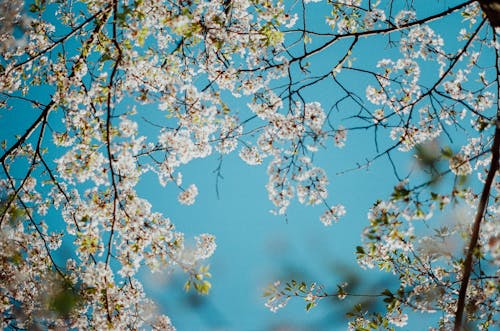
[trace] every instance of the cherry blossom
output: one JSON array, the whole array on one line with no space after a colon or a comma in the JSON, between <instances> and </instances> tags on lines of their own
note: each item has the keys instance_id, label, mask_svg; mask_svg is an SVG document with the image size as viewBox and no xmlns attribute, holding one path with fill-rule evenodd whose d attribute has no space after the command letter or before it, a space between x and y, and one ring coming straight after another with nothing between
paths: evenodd
<instances>
[{"instance_id":1,"label":"cherry blossom","mask_svg":"<svg viewBox=\"0 0 500 331\"><path fill-rule=\"evenodd\" d=\"M364 155L353 171L384 161L394 170L394 192L377 200L367 213L367 224L355 253L361 268L376 268L396 275L399 283L374 295L383 301L380 312L357 306L349 313L348 327L352 330L412 325L409 310L439 314L436 329L461 329L465 322L484 331L498 326L499 201L498 166L500 138L498 10L487 1L449 1L444 5L430 5L424 1L407 2L347 0L322 2L314 0L296 2L253 0L177 1L130 0L42 1L15 1L0 3L0 116L21 114L23 126L8 128L2 136L0 191L1 328L8 329L141 329L176 330L169 317L159 313L145 293L139 272L143 267L155 272L181 270L187 279L184 288L206 296L211 288L208 261L217 248L215 236L206 232L189 238L175 228L175 221L146 199L140 188L145 176L154 175L166 190L176 190L177 202L190 208L199 196L198 186L185 177L184 167L195 160L235 153L247 164L267 168L267 192L271 212L286 218L291 203L310 205L324 225L331 225L349 214L343 204L342 191L332 180L334 165L320 161L333 145L350 151L350 137L364 131L374 136L373 155ZM323 298L353 296L347 284L339 284L336 291L328 291L319 282L277 281L266 291L267 307L276 312L297 296L305 301L307 311L319 305ZM73 248L73 255L62 263L56 258L63 244ZM396 161L406 156L418 165L409 167ZM454 220L444 224L437 215L446 216Z\"/></svg>"}]
</instances>

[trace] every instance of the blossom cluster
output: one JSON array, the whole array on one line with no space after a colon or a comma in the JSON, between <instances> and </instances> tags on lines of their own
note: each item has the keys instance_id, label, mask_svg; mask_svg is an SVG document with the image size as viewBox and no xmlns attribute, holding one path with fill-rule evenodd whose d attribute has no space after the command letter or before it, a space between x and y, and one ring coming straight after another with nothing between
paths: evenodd
<instances>
[{"instance_id":1,"label":"blossom cluster","mask_svg":"<svg viewBox=\"0 0 500 331\"><path fill-rule=\"evenodd\" d=\"M406 326L408 307L427 312L441 310L440 329L450 328L464 266L462 247L471 235L469 219L480 198L473 185L463 186L469 176L481 186L491 174L490 150L496 141L487 135L498 125L498 40L487 31L478 2L465 2L425 18L410 4L393 5L393 1L303 1L303 6L329 6L328 15L311 25L307 10L283 1L251 0L177 1L133 0L35 1L25 5L19 0L0 3L0 119L10 111L27 111L27 125L11 136L2 137L0 193L1 328L21 329L174 329L169 317L156 314L137 273L143 268L156 271L179 269L186 273L185 287L206 295L211 287L207 262L217 247L214 235L204 233L187 240L170 219L149 202L139 188L145 176L155 175L160 185L177 193L177 203L192 206L200 193L195 183L185 184L185 165L212 155L237 154L247 165L267 167L267 194L276 214L285 215L294 198L303 205L326 206L319 220L329 226L347 213L343 204L329 204L329 168L316 162L319 151L330 146L347 147L347 138L355 130L374 130L376 155L367 164L383 156L396 168L391 153L415 151L426 144L438 142L443 136L460 147L443 149L432 159L419 158L434 176L430 181L410 188L413 169L403 177L394 169L399 182L390 198L377 201L368 213L369 224L362 235L363 243L357 250L358 263L364 268L379 268L397 275L400 283L396 293L384 290L386 312L370 319L362 310L353 311L350 328ZM495 321L498 309L499 207L491 204L484 213L479 242L474 251L476 270L467 291L467 300L475 307L467 315L485 330ZM287 284L276 283L269 289L267 306L274 311L285 306L294 295L304 298L308 310L328 295L320 285L293 281ZM370 68L370 61L356 61L359 43L379 44L387 36L388 52ZM433 22L459 14L464 18L452 43L445 44L450 35ZM454 224L434 225L436 211L451 212L452 202L469 210L453 216ZM433 190L432 185L449 173L456 176L451 189ZM62 264L56 259L62 246L73 248L74 254ZM495 178L490 201L498 202L500 187ZM363 75L352 86L349 72ZM61 309L61 298L68 298L68 309ZM323 89L318 97L310 89L319 86ZM334 296L346 297L342 285ZM327 83L333 84L331 101ZM323 22L325 31L315 31ZM446 160L446 170L438 168Z\"/></svg>"}]
</instances>

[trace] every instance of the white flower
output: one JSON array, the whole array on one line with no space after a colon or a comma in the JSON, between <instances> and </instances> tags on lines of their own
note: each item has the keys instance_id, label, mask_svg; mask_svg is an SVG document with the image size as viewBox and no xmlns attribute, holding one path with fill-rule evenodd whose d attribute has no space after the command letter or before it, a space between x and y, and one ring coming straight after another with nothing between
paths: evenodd
<instances>
[{"instance_id":1,"label":"white flower","mask_svg":"<svg viewBox=\"0 0 500 331\"><path fill-rule=\"evenodd\" d=\"M395 23L397 26L401 26L407 24L412 21L416 19L416 16L414 11L402 10L396 15L395 19Z\"/></svg>"},{"instance_id":2,"label":"white flower","mask_svg":"<svg viewBox=\"0 0 500 331\"><path fill-rule=\"evenodd\" d=\"M191 184L189 187L178 195L178 199L180 203L186 205L190 205L194 204L196 196L198 195L198 190L196 186L197 185Z\"/></svg>"},{"instance_id":3,"label":"white flower","mask_svg":"<svg viewBox=\"0 0 500 331\"><path fill-rule=\"evenodd\" d=\"M304 113L305 121L314 132L320 132L326 117L321 105L319 102L313 102L305 104L304 109Z\"/></svg>"},{"instance_id":4,"label":"white flower","mask_svg":"<svg viewBox=\"0 0 500 331\"><path fill-rule=\"evenodd\" d=\"M332 225L332 221L337 222L341 216L345 215L346 211L344 206L339 204L340 205L333 206L328 210L323 213L320 218L320 221L326 226Z\"/></svg>"},{"instance_id":5,"label":"white flower","mask_svg":"<svg viewBox=\"0 0 500 331\"><path fill-rule=\"evenodd\" d=\"M122 118L121 122L120 123L120 132L123 137L129 137L135 135L137 132L137 127L138 127L137 123L126 118Z\"/></svg>"},{"instance_id":6,"label":"white flower","mask_svg":"<svg viewBox=\"0 0 500 331\"><path fill-rule=\"evenodd\" d=\"M341 125L339 125L339 126L335 133L334 137L335 145L340 148L344 147L347 139L347 129L346 129Z\"/></svg>"},{"instance_id":7,"label":"white flower","mask_svg":"<svg viewBox=\"0 0 500 331\"><path fill-rule=\"evenodd\" d=\"M216 248L215 237L213 235L205 233L195 237L196 243L196 257L199 259L205 259L210 257L214 252Z\"/></svg>"},{"instance_id":8,"label":"white flower","mask_svg":"<svg viewBox=\"0 0 500 331\"><path fill-rule=\"evenodd\" d=\"M388 319L390 323L396 325L394 326L402 327L406 325L407 325L408 317L408 315L400 312L396 312L388 316Z\"/></svg>"},{"instance_id":9,"label":"white flower","mask_svg":"<svg viewBox=\"0 0 500 331\"><path fill-rule=\"evenodd\" d=\"M380 109L376 109L373 113L373 119L374 123L378 123L384 120L385 117L384 110L379 108Z\"/></svg>"},{"instance_id":10,"label":"white flower","mask_svg":"<svg viewBox=\"0 0 500 331\"><path fill-rule=\"evenodd\" d=\"M370 85L369 84L366 88L366 96L368 100L372 103L376 105L381 105L387 102L387 97L383 89L378 90L374 87Z\"/></svg>"},{"instance_id":11,"label":"white flower","mask_svg":"<svg viewBox=\"0 0 500 331\"><path fill-rule=\"evenodd\" d=\"M449 161L449 165L450 169L453 173L457 175L464 176L469 174L472 173L472 167L467 157L461 154L455 154Z\"/></svg>"},{"instance_id":12,"label":"white flower","mask_svg":"<svg viewBox=\"0 0 500 331\"><path fill-rule=\"evenodd\" d=\"M259 152L256 147L243 147L240 151L239 155L241 159L250 165L257 165L262 163L262 158Z\"/></svg>"}]
</instances>

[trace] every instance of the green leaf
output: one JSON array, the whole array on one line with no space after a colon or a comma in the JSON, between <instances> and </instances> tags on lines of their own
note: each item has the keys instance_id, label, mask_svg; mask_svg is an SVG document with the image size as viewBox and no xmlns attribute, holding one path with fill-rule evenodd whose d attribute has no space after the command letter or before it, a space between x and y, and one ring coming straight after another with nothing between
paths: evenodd
<instances>
[{"instance_id":1,"label":"green leaf","mask_svg":"<svg viewBox=\"0 0 500 331\"><path fill-rule=\"evenodd\" d=\"M304 292L306 291L306 286L305 282L301 282L298 288L299 291Z\"/></svg>"},{"instance_id":2,"label":"green leaf","mask_svg":"<svg viewBox=\"0 0 500 331\"><path fill-rule=\"evenodd\" d=\"M410 191L404 187L398 185L394 188L394 192L392 194L392 199L397 201L398 200L403 200L408 198L410 194Z\"/></svg>"},{"instance_id":3,"label":"green leaf","mask_svg":"<svg viewBox=\"0 0 500 331\"><path fill-rule=\"evenodd\" d=\"M454 154L452 150L449 146L447 146L443 148L442 147L441 152L442 156L448 159L452 158Z\"/></svg>"},{"instance_id":4,"label":"green leaf","mask_svg":"<svg viewBox=\"0 0 500 331\"><path fill-rule=\"evenodd\" d=\"M49 302L50 309L54 311L57 315L62 316L68 316L74 309L78 305L81 300L81 296L76 293L68 286L64 286L61 290L54 294L50 299L50 304Z\"/></svg>"}]
</instances>

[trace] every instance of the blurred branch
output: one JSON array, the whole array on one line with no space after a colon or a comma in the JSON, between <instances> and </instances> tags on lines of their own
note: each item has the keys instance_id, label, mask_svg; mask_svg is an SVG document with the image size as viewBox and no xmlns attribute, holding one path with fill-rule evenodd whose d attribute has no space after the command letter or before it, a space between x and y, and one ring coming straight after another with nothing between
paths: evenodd
<instances>
[{"instance_id":1,"label":"blurred branch","mask_svg":"<svg viewBox=\"0 0 500 331\"><path fill-rule=\"evenodd\" d=\"M492 155L490 167L481 195L473 226L472 233L466 258L464 265L464 272L460 288L455 318L454 331L462 331L463 315L468 284L472 269L472 262L475 249L478 243L480 227L482 221L485 213L490 194L491 187L494 179L499 168L500 142L500 112L497 116L495 134L493 144L491 150ZM497 51L497 69L498 67L498 49Z\"/></svg>"},{"instance_id":2,"label":"blurred branch","mask_svg":"<svg viewBox=\"0 0 500 331\"><path fill-rule=\"evenodd\" d=\"M500 0L479 0L480 5L484 13L485 13L493 28L500 27Z\"/></svg>"}]
</instances>

